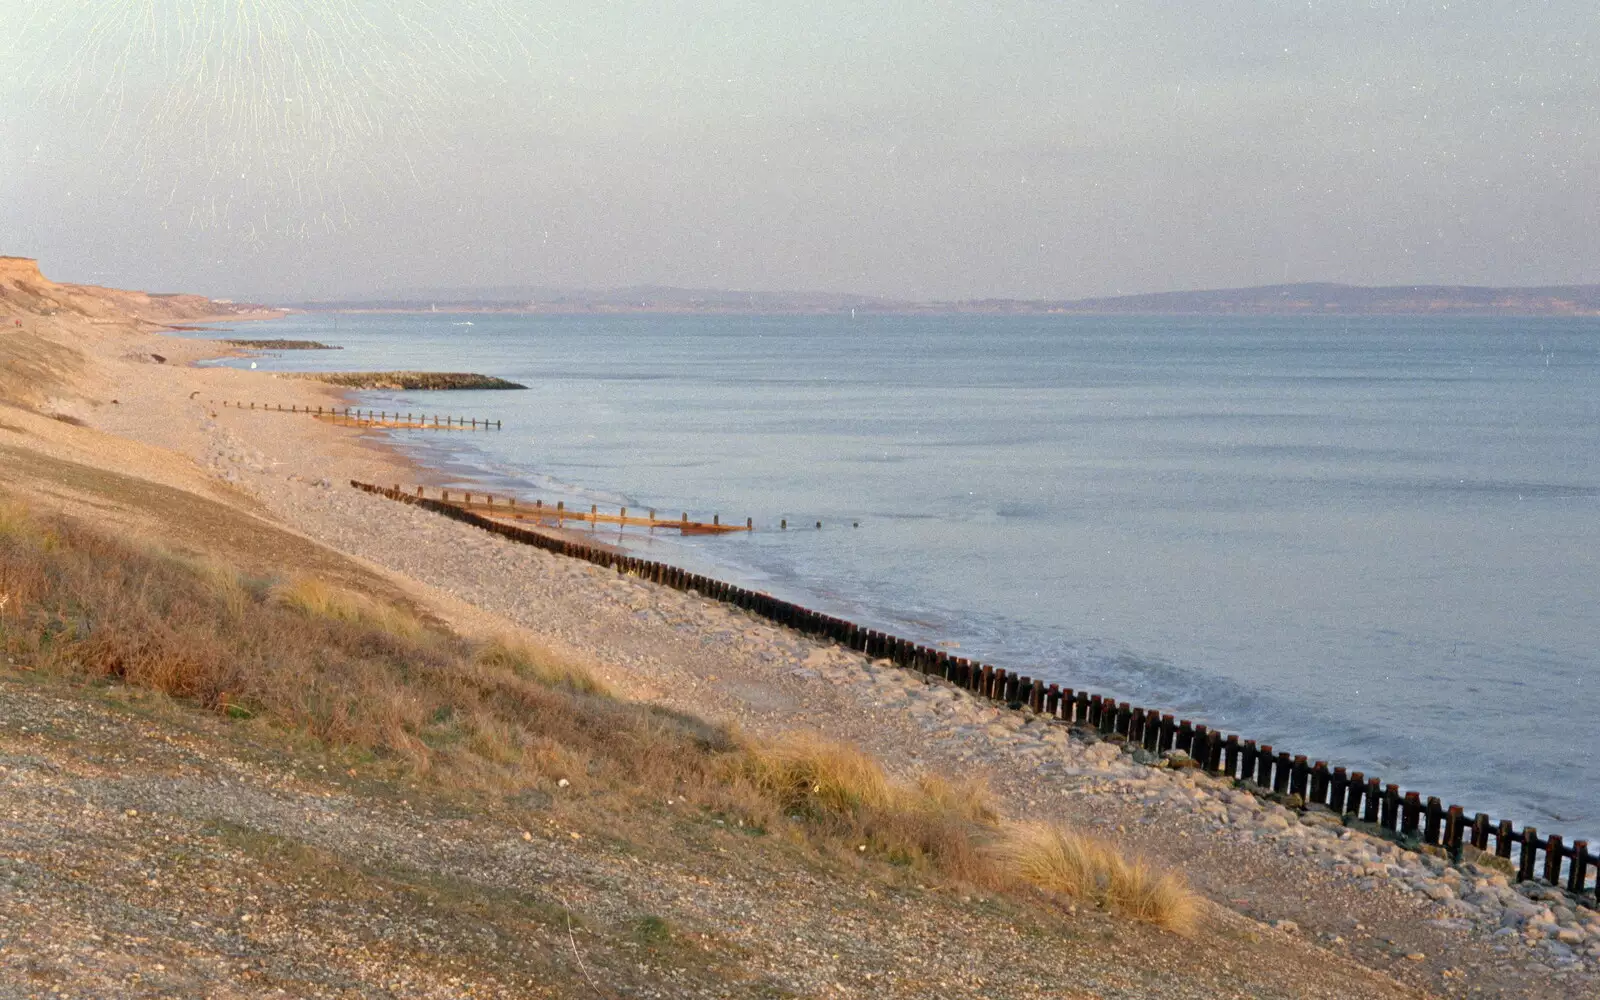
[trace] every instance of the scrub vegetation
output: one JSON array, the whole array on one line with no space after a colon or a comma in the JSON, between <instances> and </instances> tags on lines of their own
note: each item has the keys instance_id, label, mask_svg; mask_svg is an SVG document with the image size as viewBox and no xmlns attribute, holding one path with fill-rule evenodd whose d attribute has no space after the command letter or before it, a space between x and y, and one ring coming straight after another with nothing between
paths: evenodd
<instances>
[{"instance_id":1,"label":"scrub vegetation","mask_svg":"<svg viewBox=\"0 0 1600 1000\"><path fill-rule=\"evenodd\" d=\"M1025 903L1082 902L1181 934L1194 929L1200 905L1180 878L1124 856L1108 843L1057 827L1014 822L1002 817L981 785L926 775L899 780L859 749L802 733L765 741L617 694L592 665L561 656L516 636L464 639L405 607L298 574L279 578L241 574L224 563L128 542L68 518L40 519L13 502L0 506L0 647L13 665L42 677L149 689L193 706L311 738L322 745L362 754L409 780L427 780L443 788L523 797L572 788L578 810L646 825L657 803L681 803L753 836L778 837L807 849L913 872L916 878L1008 894Z\"/></svg>"}]
</instances>

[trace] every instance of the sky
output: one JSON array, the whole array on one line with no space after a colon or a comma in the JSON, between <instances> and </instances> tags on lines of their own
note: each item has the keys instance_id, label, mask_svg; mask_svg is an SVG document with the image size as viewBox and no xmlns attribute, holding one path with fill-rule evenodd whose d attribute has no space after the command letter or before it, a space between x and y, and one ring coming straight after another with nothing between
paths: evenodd
<instances>
[{"instance_id":1,"label":"sky","mask_svg":"<svg viewBox=\"0 0 1600 1000\"><path fill-rule=\"evenodd\" d=\"M840 291L910 299L1059 298L1286 282L1540 284L1600 282L1600 9L1592 0L1338 3L1279 0L1079 0L906 3L452 0L0 0L0 253L35 256L55 279L285 301L476 286L603 288L648 284L737 289Z\"/></svg>"}]
</instances>

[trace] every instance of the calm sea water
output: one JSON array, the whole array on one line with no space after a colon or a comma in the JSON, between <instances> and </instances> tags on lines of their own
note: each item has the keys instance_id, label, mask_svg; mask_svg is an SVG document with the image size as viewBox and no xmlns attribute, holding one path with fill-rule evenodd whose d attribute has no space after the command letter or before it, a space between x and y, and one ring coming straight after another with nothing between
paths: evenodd
<instances>
[{"instance_id":1,"label":"calm sea water","mask_svg":"<svg viewBox=\"0 0 1600 1000\"><path fill-rule=\"evenodd\" d=\"M503 418L502 434L396 433L401 443L462 479L572 501L757 521L754 535L636 540L650 555L744 582L922 641L955 644L967 655L1183 715L1543 828L1600 834L1600 321L1548 319L1268 319L892 317L548 317L436 315L295 316L248 334L333 340L347 350L267 356L263 368L470 369L530 384L524 393L367 393L370 406Z\"/></svg>"}]
</instances>

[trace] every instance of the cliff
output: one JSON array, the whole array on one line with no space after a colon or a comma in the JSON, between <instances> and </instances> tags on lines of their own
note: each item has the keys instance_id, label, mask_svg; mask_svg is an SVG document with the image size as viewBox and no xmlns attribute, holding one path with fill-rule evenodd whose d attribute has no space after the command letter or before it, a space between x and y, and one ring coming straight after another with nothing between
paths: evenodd
<instances>
[{"instance_id":1,"label":"cliff","mask_svg":"<svg viewBox=\"0 0 1600 1000\"><path fill-rule=\"evenodd\" d=\"M36 259L0 255L0 320L28 317L68 316L87 319L97 323L162 325L211 317L260 313L259 307L219 303L203 296L187 294L163 294L54 282L43 275Z\"/></svg>"}]
</instances>

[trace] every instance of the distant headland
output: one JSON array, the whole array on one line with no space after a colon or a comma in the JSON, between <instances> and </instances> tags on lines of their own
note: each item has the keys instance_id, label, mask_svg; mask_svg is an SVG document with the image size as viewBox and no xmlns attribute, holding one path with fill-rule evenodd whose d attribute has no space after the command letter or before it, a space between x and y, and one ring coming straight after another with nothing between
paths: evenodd
<instances>
[{"instance_id":1,"label":"distant headland","mask_svg":"<svg viewBox=\"0 0 1600 1000\"><path fill-rule=\"evenodd\" d=\"M1215 290L1181 291L1065 300L1038 300L995 298L948 301L916 301L847 294L800 292L762 292L646 286L594 291L507 287L427 290L366 299L290 302L283 306L311 311L408 312L598 313L759 314L926 314L1325 315L1600 316L1600 284L1526 287L1494 287L1455 285L1402 285L1375 287L1325 283L1298 283Z\"/></svg>"}]
</instances>

